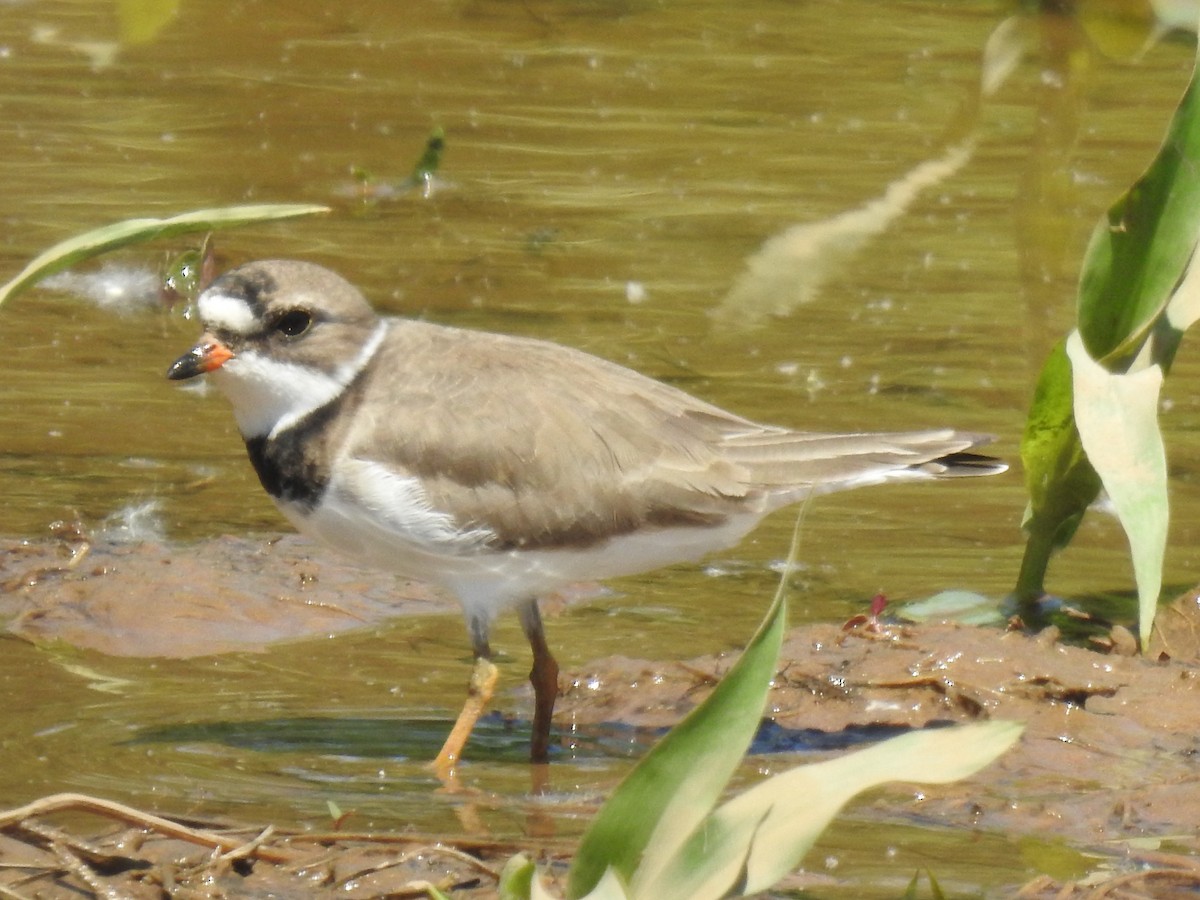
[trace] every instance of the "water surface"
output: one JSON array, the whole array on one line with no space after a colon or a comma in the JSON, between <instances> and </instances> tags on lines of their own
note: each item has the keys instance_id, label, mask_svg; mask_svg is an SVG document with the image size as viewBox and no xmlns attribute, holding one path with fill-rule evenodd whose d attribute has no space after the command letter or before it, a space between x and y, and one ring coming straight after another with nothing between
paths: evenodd
<instances>
[{"instance_id":1,"label":"water surface","mask_svg":"<svg viewBox=\"0 0 1200 900\"><path fill-rule=\"evenodd\" d=\"M226 265L264 256L301 256L339 269L387 312L559 340L632 366L750 417L813 430L889 429L947 425L996 434L995 452L1013 461L1034 379L1044 354L1069 325L1076 265L1097 216L1148 163L1190 70L1191 42L1170 38L1135 59L1070 19L1014 17L1006 37L1018 51L1011 69L984 67L985 47L1014 9L994 2L601 2L186 2L160 25L120 19L121 4L48 0L6 4L0 19L0 175L5 189L0 267L11 275L49 243L110 220L250 201L327 202L330 216L219 235L216 246ZM455 614L247 654L178 661L131 660L7 643L0 675L12 708L3 728L2 805L56 790L85 790L168 809L312 822L327 814L326 800L361 811L360 827L459 828L460 800L436 796L420 763L460 695L469 654ZM287 529L256 483L224 402L166 383L164 368L195 336L195 325L170 312L117 313L74 297L35 291L1 311L0 534L39 538L58 519L98 526L125 506L156 499L167 538L182 542ZM858 612L876 591L902 602L954 586L1000 597L1012 586L1020 559L1021 477L1018 467L1004 477L966 484L897 486L824 499L808 514L795 607L800 618L834 619ZM551 640L566 668L609 653L680 659L737 645L751 633L770 596L793 522L783 513L718 560L614 583L612 595L551 620ZM500 753L468 767L467 778L484 792L486 827L512 835L534 826L575 833L575 809L609 786L625 763L589 757L556 769L557 796L527 807L525 772ZM1168 582L1194 582L1198 533L1196 365L1184 349L1169 385L1165 423L1175 485ZM1069 596L1129 587L1123 539L1112 521L1093 516L1051 574L1051 589ZM430 196L396 191L435 125L447 131L442 187ZM518 627L505 621L493 643L509 652L504 682L515 691L527 664ZM1021 864L971 870L978 885L1020 880ZM174 246L122 254L127 266L156 268ZM352 169L367 171L376 199L356 195ZM406 738L419 717L435 719L430 736ZM982 71L1000 80L981 97Z\"/></svg>"}]
</instances>

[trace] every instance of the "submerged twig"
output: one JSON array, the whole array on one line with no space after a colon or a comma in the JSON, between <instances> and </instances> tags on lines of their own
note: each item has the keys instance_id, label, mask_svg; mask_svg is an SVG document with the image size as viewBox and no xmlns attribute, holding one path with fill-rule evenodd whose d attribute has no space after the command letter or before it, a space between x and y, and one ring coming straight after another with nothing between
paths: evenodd
<instances>
[{"instance_id":1,"label":"submerged twig","mask_svg":"<svg viewBox=\"0 0 1200 900\"><path fill-rule=\"evenodd\" d=\"M194 828L117 802L75 793L62 793L41 798L19 808L0 812L0 829L18 826L26 819L64 811L83 811L103 816L203 846L214 848L224 853L235 853L249 846L244 840ZM270 862L285 863L297 859L295 854L256 845L251 841L253 856Z\"/></svg>"},{"instance_id":2,"label":"submerged twig","mask_svg":"<svg viewBox=\"0 0 1200 900\"><path fill-rule=\"evenodd\" d=\"M256 855L265 841L276 833L274 825L269 825L260 833L249 841L242 843L235 848L221 853L216 861L223 862L230 862Z\"/></svg>"}]
</instances>

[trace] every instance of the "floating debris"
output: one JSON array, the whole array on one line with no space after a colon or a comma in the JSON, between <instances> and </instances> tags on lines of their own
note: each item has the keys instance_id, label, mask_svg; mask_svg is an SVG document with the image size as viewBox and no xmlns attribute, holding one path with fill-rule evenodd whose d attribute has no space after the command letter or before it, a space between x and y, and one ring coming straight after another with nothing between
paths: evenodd
<instances>
[{"instance_id":1,"label":"floating debris","mask_svg":"<svg viewBox=\"0 0 1200 900\"><path fill-rule=\"evenodd\" d=\"M65 271L46 278L39 283L39 288L85 300L105 310L122 315L130 315L161 306L162 275L150 267L106 262L97 270L89 272Z\"/></svg>"}]
</instances>

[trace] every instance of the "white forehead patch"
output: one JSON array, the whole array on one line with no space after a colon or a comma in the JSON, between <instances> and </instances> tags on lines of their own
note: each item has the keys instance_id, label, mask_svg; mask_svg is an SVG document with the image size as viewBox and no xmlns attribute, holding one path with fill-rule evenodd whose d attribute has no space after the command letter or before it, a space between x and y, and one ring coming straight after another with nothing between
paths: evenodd
<instances>
[{"instance_id":1,"label":"white forehead patch","mask_svg":"<svg viewBox=\"0 0 1200 900\"><path fill-rule=\"evenodd\" d=\"M243 335L250 335L261 325L244 299L210 291L200 295L197 306L202 323L207 327Z\"/></svg>"}]
</instances>

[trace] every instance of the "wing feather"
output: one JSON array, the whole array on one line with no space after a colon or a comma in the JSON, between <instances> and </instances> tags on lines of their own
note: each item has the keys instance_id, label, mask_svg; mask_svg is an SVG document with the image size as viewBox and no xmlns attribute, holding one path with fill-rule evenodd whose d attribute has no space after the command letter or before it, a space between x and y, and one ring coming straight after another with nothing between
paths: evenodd
<instances>
[{"instance_id":1,"label":"wing feather","mask_svg":"<svg viewBox=\"0 0 1200 900\"><path fill-rule=\"evenodd\" d=\"M489 529L498 547L545 547L586 545L645 526L718 525L737 513L763 512L816 486L823 492L896 467L917 466L973 446L980 438L947 430L885 435L827 435L803 433L754 423L624 367L576 350L547 342L394 319L371 376L362 386L362 403L389 411L371 418L361 414L346 439L348 453L420 478L432 508L450 515L462 530Z\"/></svg>"}]
</instances>

